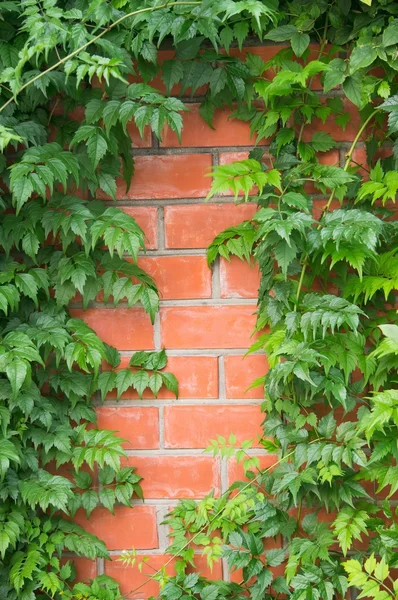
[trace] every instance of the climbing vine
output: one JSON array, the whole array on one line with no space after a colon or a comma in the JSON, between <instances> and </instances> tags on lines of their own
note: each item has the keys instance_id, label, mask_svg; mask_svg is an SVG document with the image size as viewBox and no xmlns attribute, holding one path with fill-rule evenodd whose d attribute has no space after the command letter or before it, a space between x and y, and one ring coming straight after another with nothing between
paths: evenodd
<instances>
[{"instance_id":1,"label":"climbing vine","mask_svg":"<svg viewBox=\"0 0 398 600\"><path fill-rule=\"evenodd\" d=\"M255 385L265 386L263 447L276 458L273 467L265 470L231 439L214 441L208 450L243 460L249 481L237 483L219 499L210 495L201 502L183 501L167 518L173 532L169 553L178 558L176 575L157 572L163 600L280 597L330 600L354 585L365 596L381 600L397 597L397 514L393 499L398 489L396 371L398 348L395 301L398 276L397 235L394 207L398 185L398 85L398 7L394 0L282 0L125 1L4 0L0 5L2 20L0 28L1 267L0 282L0 592L6 600L32 600L36 598L116 600L122 597L117 583L103 575L88 583L75 583L73 561L61 559L65 551L90 558L107 556L105 545L70 520L80 507L89 514L99 504L112 511L116 502L129 505L133 494L140 495L139 478L133 468L121 466L122 440L96 427L93 400L116 389L119 396L132 385L141 396L147 387L156 395L163 384L177 394L177 381L168 371L166 352L135 353L129 369L119 369L120 355L67 309L71 301L141 304L153 322L158 306L156 284L137 264L138 253L144 250L145 236L133 218L111 205L120 184L128 190L135 170L128 124L133 120L142 136L148 126L159 139L166 123L180 136L184 93L205 88L199 112L211 127L216 107L234 106L233 118L248 121L259 142L267 138L267 146L258 145L246 160L215 168L211 196L230 189L239 202L254 202L259 209L251 220L220 234L208 250L209 263L233 255L258 262L262 277L259 293L257 339L250 351L266 351L271 370ZM321 128L326 119L343 128L350 122L354 107L361 112L357 135L339 163L328 165L322 158L337 142ZM204 552L210 565L222 557L232 570L232 581L210 581L194 571L196 551ZM282 44L279 52L267 63L249 52L244 59L231 49L251 38ZM171 40L176 58L158 63L158 48ZM158 74L164 82L165 95L150 84Z\"/></svg>"},{"instance_id":2,"label":"climbing vine","mask_svg":"<svg viewBox=\"0 0 398 600\"><path fill-rule=\"evenodd\" d=\"M162 600L241 598L259 599L286 597L296 600L344 598L352 586L361 597L389 600L398 596L396 572L398 543L396 496L398 489L397 447L398 405L397 376L398 328L396 324L397 256L397 227L395 203L398 187L398 88L397 81L398 7L390 2L279 2L277 16L264 27L263 38L285 44L269 63L249 54L240 67L245 81L233 117L249 121L260 143L266 137L267 147L256 146L247 159L214 168L210 197L232 192L237 202L253 202L258 208L252 219L219 234L207 250L210 266L219 257L256 261L261 273L256 328L257 338L249 352L265 351L270 370L252 386L263 386L265 395L262 445L274 460L272 466L262 470L260 459L247 453L251 441L236 449L236 437L213 439L207 451L243 462L248 480L234 483L219 499L211 494L199 502L183 501L166 518L173 535L168 552L178 559L175 576L169 577L164 568L154 575L159 582ZM325 121L343 129L351 124L356 110L361 118L351 144L341 145L340 159L333 164L322 157L339 144L322 128ZM227 582L205 578L194 565L198 553L205 556L210 566L222 558L230 573ZM202 114L210 123L215 103L210 90L202 105ZM231 26L222 33L226 49L233 38ZM132 555L126 555L126 563L137 559ZM309 48L311 38L319 43Z\"/></svg>"}]
</instances>

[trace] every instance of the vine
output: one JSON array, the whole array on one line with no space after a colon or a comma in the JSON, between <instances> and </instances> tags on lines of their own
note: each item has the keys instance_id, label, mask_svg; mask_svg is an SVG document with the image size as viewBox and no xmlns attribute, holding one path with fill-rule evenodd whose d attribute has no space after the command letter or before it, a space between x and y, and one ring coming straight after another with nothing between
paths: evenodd
<instances>
[{"instance_id":1,"label":"vine","mask_svg":"<svg viewBox=\"0 0 398 600\"><path fill-rule=\"evenodd\" d=\"M174 533L168 553L177 560L176 575L156 572L162 600L286 597L296 600L331 599L355 585L363 596L384 600L397 597L397 523L394 496L398 490L397 450L398 402L396 375L398 348L395 296L398 282L397 229L393 216L398 184L398 88L398 8L394 0L291 0L205 0L201 2L13 0L2 2L0 97L1 198L0 353L0 592L6 600L58 599L120 600L119 584L103 575L88 583L75 583L73 560L62 561L64 551L91 558L108 556L105 545L70 520L81 507L89 515L99 503L112 511L116 503L130 505L133 494L140 495L139 478L133 468L121 467L122 439L96 428L93 400L116 389L119 396L132 385L141 397L147 387L156 395L164 384L177 395L176 377L166 371L166 352L135 353L128 369L119 369L120 356L80 320L70 316L67 306L76 299L86 308L94 301L140 303L153 321L159 304L155 283L136 263L145 246L144 235L134 219L97 196L116 199L118 177L122 176L128 190L134 171L134 154L126 125L133 120L143 136L146 126L160 139L166 123L180 136L185 103L174 92L178 84L182 94L207 86L199 112L211 126L216 107L234 106L234 118L250 122L252 132L270 142L253 150L248 159L216 168L210 197L230 189L240 202L253 202L259 207L253 219L219 234L208 250L209 265L219 256L258 261L262 276L258 304L257 340L250 351L266 351L271 370L255 384L265 386L263 447L276 458L273 467L262 471L257 459L246 454L249 443L235 449L235 439L213 441L208 450L243 461L250 481L238 482L218 499L210 495L200 502L182 501L166 519ZM341 165L322 163L322 155L337 144L320 126L328 119L345 128L354 104L360 112L362 123ZM268 64L249 52L243 60L229 51L254 36L283 46ZM212 581L195 572L195 556L199 548L211 565L222 557L232 570L232 581ZM176 48L176 58L158 63L158 48L168 38ZM366 149L367 165L353 159L357 147ZM149 85L159 72L167 94ZM74 109L83 109L83 121L73 120ZM312 59L311 39L317 42L317 58ZM125 561L138 560L133 551Z\"/></svg>"},{"instance_id":2,"label":"vine","mask_svg":"<svg viewBox=\"0 0 398 600\"><path fill-rule=\"evenodd\" d=\"M238 202L254 202L258 209L253 218L218 235L207 251L210 265L219 257L257 261L261 272L257 325L258 338L249 352L265 351L271 369L252 385L265 386L263 447L276 458L272 467L262 470L258 459L247 454L250 442L237 449L235 437L214 439L207 450L228 459L233 456L244 464L248 481L236 482L218 499L211 494L198 503L183 500L165 520L171 529L170 560L178 558L175 577L160 569L154 576L160 583L159 597L164 600L242 598L330 599L346 595L349 587L356 588L360 596L384 600L397 598L397 511L394 500L398 487L396 438L398 422L397 401L398 327L396 323L397 258L397 231L394 205L398 188L397 154L398 112L397 67L398 21L393 3L338 3L295 2L279 5L278 23L264 27L264 39L291 43L266 64L257 57L247 56L246 94L233 116L251 122L252 132L271 141L265 150L257 146L247 159L214 168L210 197L231 191ZM351 118L346 109L356 104L362 121L343 159L330 166L322 161L322 155L338 145L331 135L320 130L327 118L344 128ZM203 576L194 566L197 554L205 555L210 566L222 558L228 565L231 579L216 582ZM307 45L322 30L318 58L312 60ZM311 86L320 74L324 99ZM359 147L366 153L366 162L355 157ZM137 560L134 553L125 557L127 564Z\"/></svg>"}]
</instances>

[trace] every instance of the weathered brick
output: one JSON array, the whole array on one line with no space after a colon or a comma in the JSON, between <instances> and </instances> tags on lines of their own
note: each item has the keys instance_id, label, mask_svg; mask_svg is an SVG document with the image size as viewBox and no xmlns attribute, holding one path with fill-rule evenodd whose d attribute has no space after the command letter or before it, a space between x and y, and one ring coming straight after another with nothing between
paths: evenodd
<instances>
[{"instance_id":1,"label":"weathered brick","mask_svg":"<svg viewBox=\"0 0 398 600\"><path fill-rule=\"evenodd\" d=\"M236 399L244 399L255 398L260 399L264 398L264 391L262 386L247 390L254 380L265 375L268 369L268 365L265 355L261 355L235 356L225 356L225 370L226 392L227 398Z\"/></svg>"},{"instance_id":2,"label":"weathered brick","mask_svg":"<svg viewBox=\"0 0 398 600\"><path fill-rule=\"evenodd\" d=\"M98 427L116 431L117 435L128 441L122 444L125 449L155 449L159 447L159 412L157 407L136 407L120 406L114 407L102 406L97 408L97 415Z\"/></svg>"},{"instance_id":3,"label":"weathered brick","mask_svg":"<svg viewBox=\"0 0 398 600\"><path fill-rule=\"evenodd\" d=\"M130 456L122 461L125 465L137 467L137 473L143 477L142 486L144 497L148 499L155 498L201 498L213 489L219 493L219 474L217 460L211 457L177 455L159 456Z\"/></svg>"},{"instance_id":4,"label":"weathered brick","mask_svg":"<svg viewBox=\"0 0 398 600\"><path fill-rule=\"evenodd\" d=\"M157 239L158 235L157 214L159 210L155 207L139 206L141 207L121 207L122 210L129 215L135 218L138 224L144 232L146 237L146 249L156 249L158 245Z\"/></svg>"},{"instance_id":5,"label":"weathered brick","mask_svg":"<svg viewBox=\"0 0 398 600\"><path fill-rule=\"evenodd\" d=\"M104 508L96 508L87 520L84 511L79 511L74 520L89 532L103 540L109 550L127 550L132 548L141 549L153 549L158 547L158 541L156 517L156 508L152 506L133 506L135 507L116 506L114 515Z\"/></svg>"},{"instance_id":6,"label":"weathered brick","mask_svg":"<svg viewBox=\"0 0 398 600\"><path fill-rule=\"evenodd\" d=\"M257 298L260 281L260 273L257 263L249 264L245 261L240 260L238 257L232 257L230 261L223 259L220 262L220 277L221 297L226 298Z\"/></svg>"},{"instance_id":7,"label":"weathered brick","mask_svg":"<svg viewBox=\"0 0 398 600\"><path fill-rule=\"evenodd\" d=\"M205 147L240 146L245 146L254 145L256 140L256 136L251 136L250 131L250 123L230 118L233 111L226 109L219 109L215 111L213 124L215 128L212 128L204 121L199 112L199 104L189 104L189 112L184 113L183 118L183 123L181 145L175 132L168 126L164 128L161 145L163 147Z\"/></svg>"},{"instance_id":8,"label":"weathered brick","mask_svg":"<svg viewBox=\"0 0 398 600\"><path fill-rule=\"evenodd\" d=\"M166 248L205 248L212 242L214 238L226 228L240 224L242 221L250 219L256 211L256 207L251 204L235 206L234 204L209 204L167 206L165 209L165 222Z\"/></svg>"},{"instance_id":9,"label":"weathered brick","mask_svg":"<svg viewBox=\"0 0 398 600\"><path fill-rule=\"evenodd\" d=\"M218 348L248 348L253 341L250 337L256 323L255 306L232 306L214 305L212 306L175 307L162 307L161 312L161 330L162 342L166 348L193 348L197 349Z\"/></svg>"},{"instance_id":10,"label":"weathered brick","mask_svg":"<svg viewBox=\"0 0 398 600\"><path fill-rule=\"evenodd\" d=\"M142 309L134 308L127 309L121 308L114 309L110 308L93 308L85 311L78 309L72 309L70 312L73 317L83 319L97 334L104 342L114 346L119 350L133 350L154 349L153 330L149 317Z\"/></svg>"},{"instance_id":11,"label":"weathered brick","mask_svg":"<svg viewBox=\"0 0 398 600\"><path fill-rule=\"evenodd\" d=\"M227 438L232 433L237 437L237 444L249 439L255 439L262 434L261 423L264 417L259 406L245 405L217 405L203 406L169 406L164 408L165 448L205 448L209 443L210 439L214 439L219 435Z\"/></svg>"},{"instance_id":12,"label":"weathered brick","mask_svg":"<svg viewBox=\"0 0 398 600\"><path fill-rule=\"evenodd\" d=\"M160 295L162 299L180 299L211 298L211 271L204 256L160 256L158 257L144 257L139 260L139 265L155 279Z\"/></svg>"},{"instance_id":13,"label":"weathered brick","mask_svg":"<svg viewBox=\"0 0 398 600\"><path fill-rule=\"evenodd\" d=\"M130 188L127 192L123 181L118 179L117 199L143 199L176 198L199 198L207 195L210 185L210 178L203 176L210 171L211 163L211 154L178 154L176 155L161 155L136 156L135 161L135 173Z\"/></svg>"},{"instance_id":14,"label":"weathered brick","mask_svg":"<svg viewBox=\"0 0 398 600\"><path fill-rule=\"evenodd\" d=\"M166 370L174 374L178 380L179 384L179 398L192 399L218 398L218 364L217 357L203 356L190 356L168 356L168 362ZM158 397L161 399L170 399L175 397L172 392L163 387L159 392ZM124 399L134 399L138 398L137 392L130 388L120 396ZM120 368L127 368L130 359L124 355L121 360ZM153 393L148 390L144 392L144 398L153 398ZM116 390L108 395L108 399L116 399Z\"/></svg>"}]
</instances>

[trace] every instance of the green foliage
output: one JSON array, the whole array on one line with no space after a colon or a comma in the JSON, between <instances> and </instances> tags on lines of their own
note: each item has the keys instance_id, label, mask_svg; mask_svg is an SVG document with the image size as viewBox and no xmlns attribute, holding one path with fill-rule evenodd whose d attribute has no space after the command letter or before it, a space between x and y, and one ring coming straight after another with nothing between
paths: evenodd
<instances>
[{"instance_id":1,"label":"green foliage","mask_svg":"<svg viewBox=\"0 0 398 600\"><path fill-rule=\"evenodd\" d=\"M256 262L261 272L257 316L257 339L250 351L265 351L270 370L251 385L265 388L263 435L259 442L270 455L270 467L264 469L252 448L253 440L238 444L234 434L211 440L207 450L216 456L242 463L247 480L234 483L220 498L210 494L199 502L184 500L165 518L173 533L168 551L177 560L175 576L163 569L152 576L161 583L160 600L243 598L255 600L276 598L328 600L346 596L349 585L359 589L360 596L384 600L398 597L394 571L397 565L397 510L393 501L398 489L397 449L398 403L397 392L398 338L396 321L397 259L397 229L394 214L398 186L397 7L394 1L315 2L308 0L276 3L252 2L220 2L218 15L226 14L215 26L226 54L218 54L213 33L202 33L214 46L210 51L197 37L177 46L177 60L168 61L159 69L169 94L178 83L184 91L203 89L202 117L211 125L216 107L234 106L233 118L249 122L252 134L267 145L267 152L255 148L246 159L212 168L213 183L208 198L229 194L239 203L253 202L258 208L251 219L221 232L208 248L208 263L235 256L252 264ZM249 52L242 59L229 50L235 42L240 48L250 31L283 46L267 63ZM345 162L324 160L323 155L339 145L342 129L354 126L353 103L360 113L360 122L349 146L344 142ZM221 557L235 576L228 581L215 581L202 575L195 561L199 552L211 568ZM130 565L139 558L133 552L125 561ZM308 47L312 39L320 42L318 49ZM361 143L367 159L358 158Z\"/></svg>"},{"instance_id":2,"label":"green foliage","mask_svg":"<svg viewBox=\"0 0 398 600\"><path fill-rule=\"evenodd\" d=\"M130 506L132 496L142 494L135 469L121 466L123 440L96 428L92 401L96 394L158 394L162 386L178 394L176 378L168 372L165 352L137 352L122 370L119 353L105 344L85 323L68 315L70 301L141 304L153 322L159 305L155 283L136 263L146 240L135 220L109 204L124 185L128 191L135 169L128 124L133 121L143 137L149 128L160 140L166 125L180 137L185 106L175 91L203 94L199 112L211 127L216 108L233 107L233 118L249 122L252 135L267 142L267 155L257 148L244 160L214 168L210 197L230 191L235 198L258 204L253 218L218 235L208 250L209 265L219 256L257 262L261 272L257 328L261 333L251 350L267 352L270 370L252 385L264 385L266 414L261 445L276 457L273 466L262 471L247 442L237 449L235 435L211 441L209 451L242 461L249 481L235 483L225 495L180 503L166 519L174 532L169 551L178 558L175 577L162 570L153 576L161 583L161 600L288 597L292 600L331 600L336 594L344 598L348 585L359 587L363 596L385 600L398 594L391 573L397 562L396 510L391 499L398 489L396 371L398 360L395 306L397 229L391 215L398 188L397 9L395 0L352 0L347 2L232 0L158 2L129 0L61 3L53 0L2 3L0 37L1 263L0 286L0 591L5 600L61 599L121 600L119 585L103 575L88 583L76 583L72 562L59 562L63 551L91 558L108 556L104 544L68 519L82 508L88 516L98 504L113 512L116 503ZM361 122L344 164L325 164L320 157L338 144L321 129L326 120L343 130L351 120L350 102L361 110ZM238 581L212 581L192 571L198 548L211 566L223 556L231 570L242 570ZM268 62L249 52L242 58L229 50L252 36L284 44ZM166 37L174 45L177 57L158 63L158 50ZM355 162L358 143L365 141L369 174ZM164 81L166 95L153 87L156 76ZM309 47L312 38L320 42L318 53ZM62 465L69 476L54 473ZM94 470L101 486L95 488Z\"/></svg>"}]
</instances>

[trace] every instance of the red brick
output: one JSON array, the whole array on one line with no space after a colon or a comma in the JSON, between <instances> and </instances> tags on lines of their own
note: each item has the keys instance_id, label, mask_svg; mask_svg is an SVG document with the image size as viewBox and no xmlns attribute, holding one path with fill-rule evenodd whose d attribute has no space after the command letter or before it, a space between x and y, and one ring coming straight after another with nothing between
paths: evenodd
<instances>
[{"instance_id":1,"label":"red brick","mask_svg":"<svg viewBox=\"0 0 398 600\"><path fill-rule=\"evenodd\" d=\"M127 125L126 129L131 138L133 147L138 148L150 148L152 145L152 135L151 131L149 127L145 127L144 131L144 135L142 138L137 127L133 121L130 121Z\"/></svg>"},{"instance_id":2,"label":"red brick","mask_svg":"<svg viewBox=\"0 0 398 600\"><path fill-rule=\"evenodd\" d=\"M175 375L179 382L179 398L195 399L218 398L218 362L217 357L199 356L186 356L180 357L169 355L167 369ZM173 398L172 393L167 390L162 389L158 396L161 398Z\"/></svg>"},{"instance_id":3,"label":"red brick","mask_svg":"<svg viewBox=\"0 0 398 600\"><path fill-rule=\"evenodd\" d=\"M159 447L159 415L158 408L152 407L132 407L122 406L114 407L102 406L97 409L97 419L99 428L109 429L117 432L117 435L128 441L122 444L125 449L155 449Z\"/></svg>"},{"instance_id":4,"label":"red brick","mask_svg":"<svg viewBox=\"0 0 398 600\"><path fill-rule=\"evenodd\" d=\"M268 369L267 361L265 355L251 355L247 356L226 356L224 360L225 364L226 397L232 399L260 399L264 398L264 391L262 386L246 391L254 380L265 375Z\"/></svg>"},{"instance_id":5,"label":"red brick","mask_svg":"<svg viewBox=\"0 0 398 600\"><path fill-rule=\"evenodd\" d=\"M222 165L229 164L236 161L246 160L249 156L249 152L245 151L234 151L232 152L220 152L219 155L219 164Z\"/></svg>"},{"instance_id":6,"label":"red brick","mask_svg":"<svg viewBox=\"0 0 398 600\"><path fill-rule=\"evenodd\" d=\"M199 198L207 195L211 182L210 177L203 176L210 171L212 160L210 154L180 154L178 155L148 156L136 156L135 161L135 171L130 189L126 191L124 182L119 178L117 195L118 199L135 199L184 198Z\"/></svg>"},{"instance_id":7,"label":"red brick","mask_svg":"<svg viewBox=\"0 0 398 600\"><path fill-rule=\"evenodd\" d=\"M122 459L123 464L136 467L138 474L143 477L142 486L145 499L178 498L201 498L207 494L213 489L219 494L219 476L217 460L211 457L193 456L180 456L170 455L168 456L130 456L126 459Z\"/></svg>"},{"instance_id":8,"label":"red brick","mask_svg":"<svg viewBox=\"0 0 398 600\"><path fill-rule=\"evenodd\" d=\"M371 168L367 162L367 155L365 147L355 149L353 153L352 159L351 166L358 167L358 164L363 166L361 167L358 172L365 180L369 180L369 171ZM376 161L379 159L384 159L390 157L392 153L392 147L381 147L376 153L372 161Z\"/></svg>"},{"instance_id":9,"label":"red brick","mask_svg":"<svg viewBox=\"0 0 398 600\"><path fill-rule=\"evenodd\" d=\"M161 256L159 257L146 257L139 260L139 265L154 278L160 293L162 299L178 299L211 298L211 271L204 256Z\"/></svg>"},{"instance_id":10,"label":"red brick","mask_svg":"<svg viewBox=\"0 0 398 600\"><path fill-rule=\"evenodd\" d=\"M166 348L196 348L200 349L215 348L248 348L253 341L250 337L255 325L256 319L254 314L255 306L229 306L215 305L213 306L178 307L165 307L161 309L161 328L162 342Z\"/></svg>"},{"instance_id":11,"label":"red brick","mask_svg":"<svg viewBox=\"0 0 398 600\"><path fill-rule=\"evenodd\" d=\"M157 221L157 208L155 207L139 206L141 207L119 207L127 214L135 218L138 224L144 232L146 237L146 249L157 249L157 243L158 230Z\"/></svg>"},{"instance_id":12,"label":"red brick","mask_svg":"<svg viewBox=\"0 0 398 600\"><path fill-rule=\"evenodd\" d=\"M159 593L159 584L152 579L153 575L163 567L166 566L166 574L171 575L175 574L174 567L175 560L170 560L170 556L164 555L144 555L149 559L143 562L144 556L138 556L136 564L132 567L123 565L123 563L118 561L116 556L112 557L113 561L106 561L105 566L105 573L114 578L120 583L122 594L129 600L144 600L152 596L157 597ZM222 572L221 561L216 561L211 572L206 563L206 557L199 556L195 556L195 571L208 578L214 580L222 578Z\"/></svg>"},{"instance_id":13,"label":"red brick","mask_svg":"<svg viewBox=\"0 0 398 600\"><path fill-rule=\"evenodd\" d=\"M79 309L70 309L71 317L83 319L97 334L104 342L114 346L119 350L133 350L154 349L153 330L149 316L141 309L132 308L128 309L95 308L84 311Z\"/></svg>"},{"instance_id":14,"label":"red brick","mask_svg":"<svg viewBox=\"0 0 398 600\"><path fill-rule=\"evenodd\" d=\"M73 559L66 559L61 562L65 562L68 560L72 560L74 564L76 572L76 582L85 582L94 579L97 575L97 570L96 561L80 557L73 557Z\"/></svg>"},{"instance_id":15,"label":"red brick","mask_svg":"<svg viewBox=\"0 0 398 600\"><path fill-rule=\"evenodd\" d=\"M218 398L218 364L217 357L199 356L169 356L166 370L174 374L179 382L179 397L184 399L197 399ZM162 399L168 399L175 398L174 394L165 388L162 388L159 392L158 397ZM138 398L138 394L134 390L130 389L121 395L123 399L134 399ZM120 368L128 368L129 357L122 357L121 361ZM144 398L153 398L153 394L149 391L144 392ZM116 390L108 395L108 399L112 399L116 398Z\"/></svg>"},{"instance_id":16,"label":"red brick","mask_svg":"<svg viewBox=\"0 0 398 600\"><path fill-rule=\"evenodd\" d=\"M105 508L96 508L87 520L84 511L79 511L74 520L91 534L95 535L104 541L109 550L125 550L133 548L140 549L152 549L158 547L158 542L156 518L156 511L155 507L145 506L134 506L133 508L122 506L116 506L114 516Z\"/></svg>"},{"instance_id":17,"label":"red brick","mask_svg":"<svg viewBox=\"0 0 398 600\"><path fill-rule=\"evenodd\" d=\"M165 221L166 243L166 248L205 248L212 242L214 238L226 228L240 224L242 221L250 219L256 211L256 207L252 204L235 206L234 204L229 203L227 204L207 204L169 206L165 208Z\"/></svg>"},{"instance_id":18,"label":"red brick","mask_svg":"<svg viewBox=\"0 0 398 600\"><path fill-rule=\"evenodd\" d=\"M243 462L237 463L235 459L233 458L228 461L228 485L230 485L236 481L246 480L244 472ZM278 455L260 455L259 457L260 469L262 470L266 469L275 465L278 460ZM258 474L255 469L255 474Z\"/></svg>"},{"instance_id":19,"label":"red brick","mask_svg":"<svg viewBox=\"0 0 398 600\"><path fill-rule=\"evenodd\" d=\"M213 123L214 130L204 121L199 112L199 104L189 104L189 112L183 113L183 119L184 123L182 133L181 145L177 136L167 125L163 132L161 146L166 147L208 147L233 146L247 146L255 144L256 136L251 136L250 131L250 123L235 119L230 118L232 111L227 109L216 109Z\"/></svg>"},{"instance_id":20,"label":"red brick","mask_svg":"<svg viewBox=\"0 0 398 600\"><path fill-rule=\"evenodd\" d=\"M344 110L350 114L350 118L344 130L341 126L337 125L335 119L335 115L329 116L324 123L318 118L314 119L312 123L305 126L303 133L303 141L309 142L315 132L326 132L330 134L336 142L351 141L354 139L360 126L360 116L358 108L347 99L343 99Z\"/></svg>"},{"instance_id":21,"label":"red brick","mask_svg":"<svg viewBox=\"0 0 398 600\"><path fill-rule=\"evenodd\" d=\"M231 433L235 435L239 444L246 440L253 439L257 440L262 433L261 424L264 418L259 406L217 405L210 406L171 406L165 407L164 419L165 435L165 448L206 448L211 439L215 439L219 435L227 438Z\"/></svg>"},{"instance_id":22,"label":"red brick","mask_svg":"<svg viewBox=\"0 0 398 600\"><path fill-rule=\"evenodd\" d=\"M246 261L243 261L236 257L232 257L230 261L223 259L220 262L220 272L221 294L221 298L257 298L258 294L258 290L260 283L260 274L257 263L249 265Z\"/></svg>"}]
</instances>

